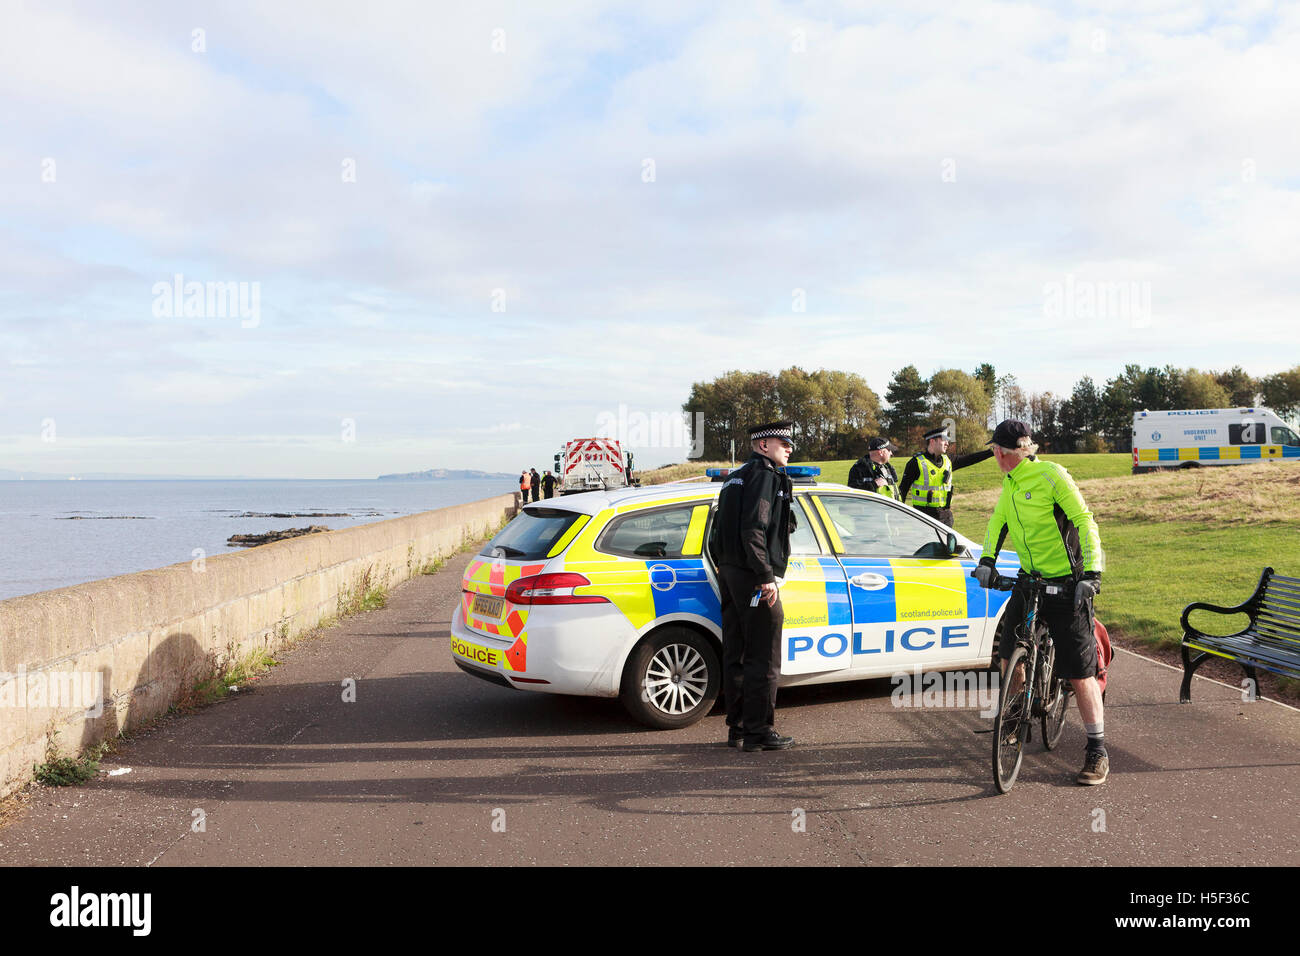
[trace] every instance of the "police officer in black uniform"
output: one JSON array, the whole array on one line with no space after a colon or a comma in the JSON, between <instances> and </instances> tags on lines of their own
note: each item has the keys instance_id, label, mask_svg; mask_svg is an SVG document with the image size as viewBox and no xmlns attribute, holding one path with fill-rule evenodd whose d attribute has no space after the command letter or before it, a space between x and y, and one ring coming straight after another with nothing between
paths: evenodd
<instances>
[{"instance_id":1,"label":"police officer in black uniform","mask_svg":"<svg viewBox=\"0 0 1300 956\"><path fill-rule=\"evenodd\" d=\"M774 714L780 662L780 645L784 616L776 580L785 574L789 553L789 536L794 527L790 480L783 470L793 449L792 422L775 422L749 429L752 454L746 463L730 473L719 494L718 508L709 539L720 579L723 638L723 679L729 747L743 744L745 752L788 749L794 739L774 732Z\"/></svg>"},{"instance_id":2,"label":"police officer in black uniform","mask_svg":"<svg viewBox=\"0 0 1300 956\"><path fill-rule=\"evenodd\" d=\"M952 495L952 476L955 471L988 459L994 454L988 449L959 457L954 460L948 458L946 451L951 439L945 426L926 433L923 437L927 451L910 459L904 469L899 490L899 499L951 527L954 519L951 507Z\"/></svg>"},{"instance_id":3,"label":"police officer in black uniform","mask_svg":"<svg viewBox=\"0 0 1300 956\"><path fill-rule=\"evenodd\" d=\"M848 487L875 492L897 500L899 496L899 477L889 461L896 448L887 438L877 437L871 439L868 444L868 454L859 459L850 470L847 483Z\"/></svg>"}]
</instances>

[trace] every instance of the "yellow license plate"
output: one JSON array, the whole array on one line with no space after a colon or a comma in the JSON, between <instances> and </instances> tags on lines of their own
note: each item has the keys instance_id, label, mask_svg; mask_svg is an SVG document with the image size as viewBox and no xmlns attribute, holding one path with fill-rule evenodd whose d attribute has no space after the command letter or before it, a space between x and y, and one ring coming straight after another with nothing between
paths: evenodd
<instances>
[{"instance_id":1,"label":"yellow license plate","mask_svg":"<svg viewBox=\"0 0 1300 956\"><path fill-rule=\"evenodd\" d=\"M473 603L473 611L476 615L500 618L504 607L504 598L481 594L476 594Z\"/></svg>"},{"instance_id":2,"label":"yellow license plate","mask_svg":"<svg viewBox=\"0 0 1300 956\"><path fill-rule=\"evenodd\" d=\"M453 637L450 642L453 653L485 666L494 667L498 666L501 658L501 652L491 648L485 647Z\"/></svg>"}]
</instances>

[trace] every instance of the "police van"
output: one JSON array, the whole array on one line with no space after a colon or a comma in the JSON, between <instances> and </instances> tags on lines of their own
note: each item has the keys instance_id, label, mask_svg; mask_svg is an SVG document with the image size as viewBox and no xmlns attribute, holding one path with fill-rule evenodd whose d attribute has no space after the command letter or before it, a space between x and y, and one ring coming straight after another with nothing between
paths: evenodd
<instances>
[{"instance_id":1,"label":"police van","mask_svg":"<svg viewBox=\"0 0 1300 956\"><path fill-rule=\"evenodd\" d=\"M620 698L634 718L656 728L684 727L707 716L721 687L721 605L717 573L706 546L720 484L682 483L586 493L527 505L467 566L451 627L450 655L463 672L518 691ZM779 686L887 677L902 672L988 668L1008 593L983 589L970 575L982 548L915 509L880 495L816 481L817 468L791 466L797 529L792 536L789 566L780 588L784 610ZM1000 574L1015 575L1019 566L1015 553L1003 552L997 561Z\"/></svg>"},{"instance_id":2,"label":"police van","mask_svg":"<svg viewBox=\"0 0 1300 956\"><path fill-rule=\"evenodd\" d=\"M1240 464L1265 460L1300 460L1300 438L1276 413L1264 408L1236 408L1151 411L1134 412L1132 433L1133 473L1169 468Z\"/></svg>"}]
</instances>

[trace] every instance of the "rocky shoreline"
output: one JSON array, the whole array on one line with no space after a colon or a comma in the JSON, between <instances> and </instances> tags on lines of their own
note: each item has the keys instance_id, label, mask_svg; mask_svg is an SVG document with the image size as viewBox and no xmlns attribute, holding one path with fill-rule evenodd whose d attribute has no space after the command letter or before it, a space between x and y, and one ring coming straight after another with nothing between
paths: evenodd
<instances>
[{"instance_id":1,"label":"rocky shoreline","mask_svg":"<svg viewBox=\"0 0 1300 956\"><path fill-rule=\"evenodd\" d=\"M227 547L251 547L299 536L330 531L329 527L318 525L313 525L303 528L293 528L256 534L238 534L230 536L227 541Z\"/></svg>"}]
</instances>

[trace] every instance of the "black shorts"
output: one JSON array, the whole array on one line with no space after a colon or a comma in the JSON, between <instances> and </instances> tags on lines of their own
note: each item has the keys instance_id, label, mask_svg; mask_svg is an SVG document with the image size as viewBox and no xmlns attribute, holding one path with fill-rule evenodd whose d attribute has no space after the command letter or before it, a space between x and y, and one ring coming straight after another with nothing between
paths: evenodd
<instances>
[{"instance_id":1,"label":"black shorts","mask_svg":"<svg viewBox=\"0 0 1300 956\"><path fill-rule=\"evenodd\" d=\"M1060 595L1043 595L1040 601L1040 613L1046 622L1056 650L1056 674L1066 679L1080 679L1097 676L1098 668L1093 606L1091 598L1076 610L1074 606L1074 588L1069 578L1059 582L1049 582L1063 585L1064 593ZM1024 602L1018 589L1012 592L1004 614L998 654L1002 660L1009 659L1016 643L1018 629L1023 624Z\"/></svg>"}]
</instances>

